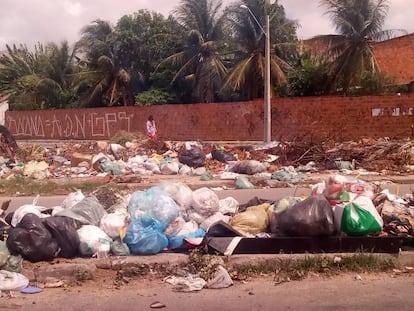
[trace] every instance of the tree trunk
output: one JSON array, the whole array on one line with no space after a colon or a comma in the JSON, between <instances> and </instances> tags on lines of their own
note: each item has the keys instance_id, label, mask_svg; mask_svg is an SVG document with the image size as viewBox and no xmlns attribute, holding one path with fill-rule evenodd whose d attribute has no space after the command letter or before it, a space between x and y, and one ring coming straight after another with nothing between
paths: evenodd
<instances>
[{"instance_id":1,"label":"tree trunk","mask_svg":"<svg viewBox=\"0 0 414 311\"><path fill-rule=\"evenodd\" d=\"M0 126L0 155L1 153L11 158L14 158L19 150L19 148L14 138L7 128L1 125Z\"/></svg>"}]
</instances>

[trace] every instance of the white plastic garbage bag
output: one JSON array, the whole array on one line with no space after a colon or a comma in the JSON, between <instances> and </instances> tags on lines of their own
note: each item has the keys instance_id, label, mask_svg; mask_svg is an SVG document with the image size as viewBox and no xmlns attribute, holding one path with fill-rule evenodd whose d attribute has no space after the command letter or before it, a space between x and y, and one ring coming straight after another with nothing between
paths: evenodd
<instances>
[{"instance_id":1,"label":"white plastic garbage bag","mask_svg":"<svg viewBox=\"0 0 414 311\"><path fill-rule=\"evenodd\" d=\"M17 225L22 219L26 214L34 214L39 217L42 218L50 216L46 214L42 214L42 211L48 210L48 208L46 207L38 206L36 205L39 197L39 195L34 199L32 204L26 204L19 207L14 213L11 221L11 225L14 227L18 226Z\"/></svg>"},{"instance_id":2,"label":"white plastic garbage bag","mask_svg":"<svg viewBox=\"0 0 414 311\"><path fill-rule=\"evenodd\" d=\"M384 223L382 218L379 214L370 198L359 194L349 193L349 199L341 203L335 205L333 209L335 226L338 231L340 230L348 235L355 236L361 236L369 234L375 234L380 233L383 227Z\"/></svg>"},{"instance_id":3,"label":"white plastic garbage bag","mask_svg":"<svg viewBox=\"0 0 414 311\"><path fill-rule=\"evenodd\" d=\"M100 224L100 227L109 237L114 238L119 236L122 229L123 228L127 225L127 220L129 216L127 212L123 212L118 210L113 213L108 214L102 217Z\"/></svg>"},{"instance_id":4,"label":"white plastic garbage bag","mask_svg":"<svg viewBox=\"0 0 414 311\"><path fill-rule=\"evenodd\" d=\"M173 221L172 221L164 231L164 234L169 238L177 235L183 227L186 222L184 218L180 216Z\"/></svg>"},{"instance_id":5,"label":"white plastic garbage bag","mask_svg":"<svg viewBox=\"0 0 414 311\"><path fill-rule=\"evenodd\" d=\"M183 183L177 182L177 183L165 181L162 181L158 186L163 190L179 205L181 210L184 210L190 207L193 201L193 199L192 195L193 191L186 185Z\"/></svg>"},{"instance_id":6,"label":"white plastic garbage bag","mask_svg":"<svg viewBox=\"0 0 414 311\"><path fill-rule=\"evenodd\" d=\"M237 213L239 208L239 203L235 198L231 197L227 197L225 198L220 200L219 203L219 211L223 214L228 214L233 215Z\"/></svg>"},{"instance_id":7,"label":"white plastic garbage bag","mask_svg":"<svg viewBox=\"0 0 414 311\"><path fill-rule=\"evenodd\" d=\"M207 217L212 215L219 211L219 199L216 193L207 187L202 188L198 189L193 192L193 202L192 206L195 211L203 216Z\"/></svg>"},{"instance_id":8,"label":"white plastic garbage bag","mask_svg":"<svg viewBox=\"0 0 414 311\"><path fill-rule=\"evenodd\" d=\"M77 204L78 203L82 201L85 197L81 190L77 190L76 192L69 193L65 198L62 203L61 206L64 208L71 208Z\"/></svg>"},{"instance_id":9,"label":"white plastic garbage bag","mask_svg":"<svg viewBox=\"0 0 414 311\"><path fill-rule=\"evenodd\" d=\"M29 282L28 278L22 274L14 272L10 272L6 270L0 270L0 291L16 291L20 292L20 291L28 286Z\"/></svg>"},{"instance_id":10,"label":"white plastic garbage bag","mask_svg":"<svg viewBox=\"0 0 414 311\"><path fill-rule=\"evenodd\" d=\"M191 167L190 167L186 165L182 165L180 169L179 170L179 174L182 175L190 175L192 174L192 170Z\"/></svg>"},{"instance_id":11,"label":"white plastic garbage bag","mask_svg":"<svg viewBox=\"0 0 414 311\"><path fill-rule=\"evenodd\" d=\"M233 284L232 278L224 267L220 265L221 266L218 266L216 271L213 277L207 281L206 288L215 289L226 288L232 286Z\"/></svg>"},{"instance_id":12,"label":"white plastic garbage bag","mask_svg":"<svg viewBox=\"0 0 414 311\"><path fill-rule=\"evenodd\" d=\"M144 168L154 173L155 174L161 174L160 168L160 164L159 160L158 160L154 158L149 158L148 160L144 162Z\"/></svg>"},{"instance_id":13,"label":"white plastic garbage bag","mask_svg":"<svg viewBox=\"0 0 414 311\"><path fill-rule=\"evenodd\" d=\"M205 221L205 220L207 217L202 215L197 212L192 208L188 210L187 211L187 217L190 221L194 221L199 224L200 224Z\"/></svg>"},{"instance_id":14,"label":"white plastic garbage bag","mask_svg":"<svg viewBox=\"0 0 414 311\"><path fill-rule=\"evenodd\" d=\"M170 162L161 163L160 167L161 173L161 174L166 175L177 175L179 171L179 163L177 162L172 161Z\"/></svg>"},{"instance_id":15,"label":"white plastic garbage bag","mask_svg":"<svg viewBox=\"0 0 414 311\"><path fill-rule=\"evenodd\" d=\"M85 225L78 229L77 231L80 241L79 249L81 254L87 256L97 256L98 258L102 257L106 257L110 251L110 248L112 240L105 232L98 227L91 225Z\"/></svg>"},{"instance_id":16,"label":"white plastic garbage bag","mask_svg":"<svg viewBox=\"0 0 414 311\"><path fill-rule=\"evenodd\" d=\"M137 191L133 193L130 198L128 206L128 210L131 216L131 219L135 219L143 215L143 213L156 219L161 222L166 228L169 223L178 217L179 213L179 208L176 202L164 191L160 187L155 186L145 191Z\"/></svg>"}]
</instances>

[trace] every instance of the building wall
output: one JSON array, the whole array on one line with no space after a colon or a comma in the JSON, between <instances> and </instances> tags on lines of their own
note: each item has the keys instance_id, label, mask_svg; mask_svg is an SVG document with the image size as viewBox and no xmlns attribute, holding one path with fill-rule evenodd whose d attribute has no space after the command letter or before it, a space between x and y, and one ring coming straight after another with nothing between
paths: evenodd
<instances>
[{"instance_id":1,"label":"building wall","mask_svg":"<svg viewBox=\"0 0 414 311\"><path fill-rule=\"evenodd\" d=\"M145 125L148 115L153 115L157 125L159 137L164 140L255 141L263 140L263 116L263 100L233 103L183 105L179 104L142 107L120 107L68 110L6 111L6 126L16 139L52 139L56 140L85 139L101 140L110 138L119 130L145 133ZM329 139L342 140L354 140L363 137L382 137L401 138L413 136L414 120L414 93L388 96L346 97L309 97L272 99L272 140L288 140L295 139L316 141Z\"/></svg>"},{"instance_id":2,"label":"building wall","mask_svg":"<svg viewBox=\"0 0 414 311\"><path fill-rule=\"evenodd\" d=\"M383 72L394 78L396 84L408 84L414 81L414 33L381 42L373 43L374 54L377 60L381 72ZM326 49L326 44L317 38L313 38L304 41L304 46L309 50L319 54L323 53Z\"/></svg>"},{"instance_id":3,"label":"building wall","mask_svg":"<svg viewBox=\"0 0 414 311\"><path fill-rule=\"evenodd\" d=\"M381 71L387 73L387 75L394 77L398 84L407 84L414 81L414 34L408 35L374 44L374 53Z\"/></svg>"}]
</instances>

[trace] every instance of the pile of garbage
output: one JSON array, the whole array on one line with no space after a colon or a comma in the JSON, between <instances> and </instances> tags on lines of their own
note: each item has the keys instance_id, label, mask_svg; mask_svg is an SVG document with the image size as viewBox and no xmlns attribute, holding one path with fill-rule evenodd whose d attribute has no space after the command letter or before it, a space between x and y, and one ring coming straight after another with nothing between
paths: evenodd
<instances>
[{"instance_id":1,"label":"pile of garbage","mask_svg":"<svg viewBox=\"0 0 414 311\"><path fill-rule=\"evenodd\" d=\"M11 179L19 175L39 180L78 177L101 176L145 176L157 174L164 175L194 175L206 179L230 172L239 174L256 175L263 179L272 179L294 183L306 179L306 173L319 172L326 170L337 170L345 174L385 174L395 172L399 174L412 172L414 168L414 147L413 142L405 140L392 141L387 139L366 139L356 142L334 143L329 142L317 144L294 142L275 142L265 145L217 145L199 142L180 142L154 141L145 139L128 141L118 144L105 141L57 144L47 148L37 145L23 145L0 149L0 179Z\"/></svg>"},{"instance_id":2,"label":"pile of garbage","mask_svg":"<svg viewBox=\"0 0 414 311\"><path fill-rule=\"evenodd\" d=\"M300 236L332 236L336 235L361 236L371 235L384 236L388 235L413 238L414 232L414 199L412 195L400 197L385 191L374 193L372 186L358 179L340 175L334 175L312 187L312 194L308 197L284 197L275 201L271 201L254 198L244 205L231 196L220 200L215 191L205 187L192 191L185 183L164 181L144 191L136 191L126 196L115 192L104 194L98 191L85 195L79 190L66 196L60 205L51 208L38 206L36 200L31 204L26 204L7 214L2 222L7 249L14 256L20 256L32 262L52 260L57 257L72 258L77 256L96 257L138 255L151 255L167 251L183 251L200 245L208 231L219 223L225 223L245 237ZM7 264L0 261L0 269Z\"/></svg>"}]
</instances>

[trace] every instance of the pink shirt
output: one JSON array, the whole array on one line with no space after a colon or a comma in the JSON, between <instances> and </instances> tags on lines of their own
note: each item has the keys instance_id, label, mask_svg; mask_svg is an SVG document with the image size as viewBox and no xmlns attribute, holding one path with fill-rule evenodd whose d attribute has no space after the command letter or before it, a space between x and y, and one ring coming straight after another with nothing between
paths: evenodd
<instances>
[{"instance_id":1,"label":"pink shirt","mask_svg":"<svg viewBox=\"0 0 414 311\"><path fill-rule=\"evenodd\" d=\"M146 124L147 132L148 135L153 136L155 135L157 131L156 128L155 122L153 119L152 123L149 119Z\"/></svg>"}]
</instances>

